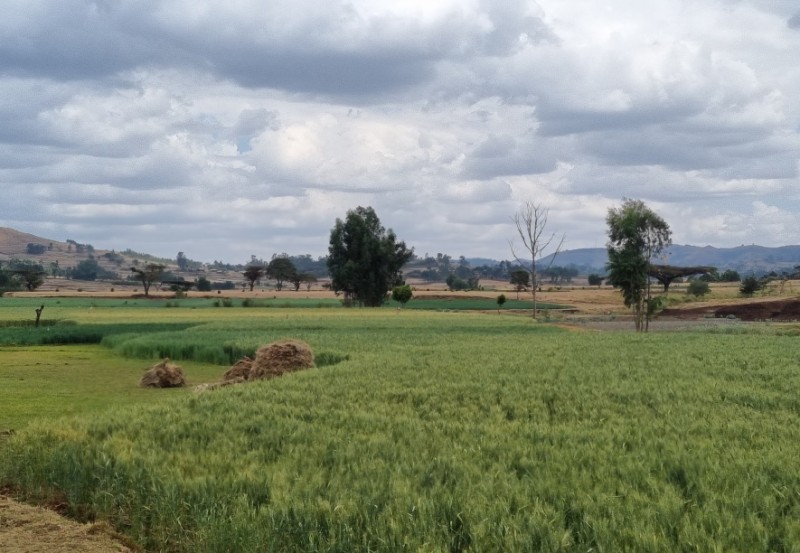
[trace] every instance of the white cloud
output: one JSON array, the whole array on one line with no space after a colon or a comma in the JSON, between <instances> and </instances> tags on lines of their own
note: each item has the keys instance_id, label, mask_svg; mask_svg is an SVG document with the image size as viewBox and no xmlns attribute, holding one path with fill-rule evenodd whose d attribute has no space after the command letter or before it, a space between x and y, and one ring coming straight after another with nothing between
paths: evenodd
<instances>
[{"instance_id":1,"label":"white cloud","mask_svg":"<svg viewBox=\"0 0 800 553\"><path fill-rule=\"evenodd\" d=\"M279 251L324 253L332 222L356 205L374 205L384 223L420 251L503 257L514 232L509 220L519 201L532 199L550 206L552 226L567 231L569 247L603 245L605 210L625 197L642 198L663 213L682 242L729 246L748 241L772 245L800 241L800 233L791 222L799 205L800 106L800 69L791 54L800 50L797 5L787 0L637 3L629 0L452 1L432 2L341 1L217 2L11 0L0 33L16 38L0 43L0 224L106 246L238 261Z\"/></svg>"}]
</instances>

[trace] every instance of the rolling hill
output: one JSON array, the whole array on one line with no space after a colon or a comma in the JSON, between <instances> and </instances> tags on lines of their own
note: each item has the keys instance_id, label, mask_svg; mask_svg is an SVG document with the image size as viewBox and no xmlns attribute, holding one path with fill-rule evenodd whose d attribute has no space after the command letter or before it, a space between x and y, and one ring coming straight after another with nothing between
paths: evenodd
<instances>
[{"instance_id":1,"label":"rolling hill","mask_svg":"<svg viewBox=\"0 0 800 553\"><path fill-rule=\"evenodd\" d=\"M788 271L800 264L800 244L777 247L767 247L755 245L746 245L730 248L720 248L709 246L672 245L660 263L682 266L712 265L721 270L733 269L743 274ZM25 258L34 260L45 266L57 262L61 268L73 267L92 254L105 269L116 270L127 266L134 260L125 256L122 265L105 257L111 250L94 250L89 244L80 244L71 240L60 241L44 238L10 228L0 226L0 262L15 258ZM554 266L576 266L584 275L593 272L603 273L607 259L606 248L584 248L563 251L555 258ZM468 260L474 266L499 262L481 258ZM542 267L551 263L551 255L538 260ZM42 253L30 253L29 244L38 245Z\"/></svg>"},{"instance_id":2,"label":"rolling hill","mask_svg":"<svg viewBox=\"0 0 800 553\"><path fill-rule=\"evenodd\" d=\"M767 247L755 245L746 245L730 248L718 248L710 246L672 245L658 262L678 266L689 266L708 265L717 267L721 271L731 268L743 274L788 271L800 264L800 246L794 245L778 247ZM574 265L586 272L604 272L607 256L605 248L588 248L563 251L556 258L554 264L562 266ZM552 256L548 256L539 261L545 266L550 263Z\"/></svg>"}]
</instances>

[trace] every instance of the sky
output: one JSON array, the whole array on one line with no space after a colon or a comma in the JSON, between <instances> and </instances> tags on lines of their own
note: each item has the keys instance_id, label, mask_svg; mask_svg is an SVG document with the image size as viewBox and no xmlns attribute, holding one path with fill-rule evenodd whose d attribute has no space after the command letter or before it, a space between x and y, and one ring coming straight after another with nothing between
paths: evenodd
<instances>
[{"instance_id":1,"label":"sky","mask_svg":"<svg viewBox=\"0 0 800 553\"><path fill-rule=\"evenodd\" d=\"M440 253L507 260L516 231L511 216L529 200L549 210L548 232L566 235L565 249L605 246L607 211L627 198L641 199L671 225L674 243L718 246L800 244L800 7L795 0L603 0L270 0L4 0L0 35L0 224L51 239L72 239L102 249L127 249L170 257L182 250L190 259L239 263L277 253L325 255L334 222L356 206L373 206L382 222L419 255Z\"/></svg>"}]
</instances>

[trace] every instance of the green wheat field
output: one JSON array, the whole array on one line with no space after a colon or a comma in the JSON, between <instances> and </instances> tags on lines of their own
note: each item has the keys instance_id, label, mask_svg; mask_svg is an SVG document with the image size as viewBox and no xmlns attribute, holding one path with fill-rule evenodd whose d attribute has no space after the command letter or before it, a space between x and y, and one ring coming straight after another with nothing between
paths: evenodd
<instances>
[{"instance_id":1,"label":"green wheat field","mask_svg":"<svg viewBox=\"0 0 800 553\"><path fill-rule=\"evenodd\" d=\"M432 309L346 309L333 306L214 306L213 300L165 302L49 299L39 329L27 324L40 300L0 299L0 431L13 430L0 437L0 487L28 500L63 504L76 519L105 519L149 551L182 552L695 552L800 552L800 342L794 327L738 325L735 332L609 333L568 330L488 307L484 312ZM270 380L207 391L139 389L136 382L145 368L165 355L182 365L192 385L217 380L233 361L280 337L308 341L318 357L318 368Z\"/></svg>"}]
</instances>

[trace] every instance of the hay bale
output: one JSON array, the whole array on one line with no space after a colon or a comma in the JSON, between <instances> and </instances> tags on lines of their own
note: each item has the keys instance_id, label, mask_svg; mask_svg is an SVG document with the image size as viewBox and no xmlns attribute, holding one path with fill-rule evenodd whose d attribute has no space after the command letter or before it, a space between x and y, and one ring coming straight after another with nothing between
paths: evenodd
<instances>
[{"instance_id":1,"label":"hay bale","mask_svg":"<svg viewBox=\"0 0 800 553\"><path fill-rule=\"evenodd\" d=\"M259 348L253 361L249 376L251 380L259 378L271 378L285 373L314 367L314 355L309 345L299 340L280 340Z\"/></svg>"},{"instance_id":2,"label":"hay bale","mask_svg":"<svg viewBox=\"0 0 800 553\"><path fill-rule=\"evenodd\" d=\"M249 356L245 356L226 371L223 376L223 381L236 380L247 380L249 377L253 361Z\"/></svg>"},{"instance_id":3,"label":"hay bale","mask_svg":"<svg viewBox=\"0 0 800 553\"><path fill-rule=\"evenodd\" d=\"M170 362L169 358L164 358L161 362L154 365L144 373L139 384L143 387L165 388L176 387L181 387L186 385L184 374L182 368Z\"/></svg>"}]
</instances>

